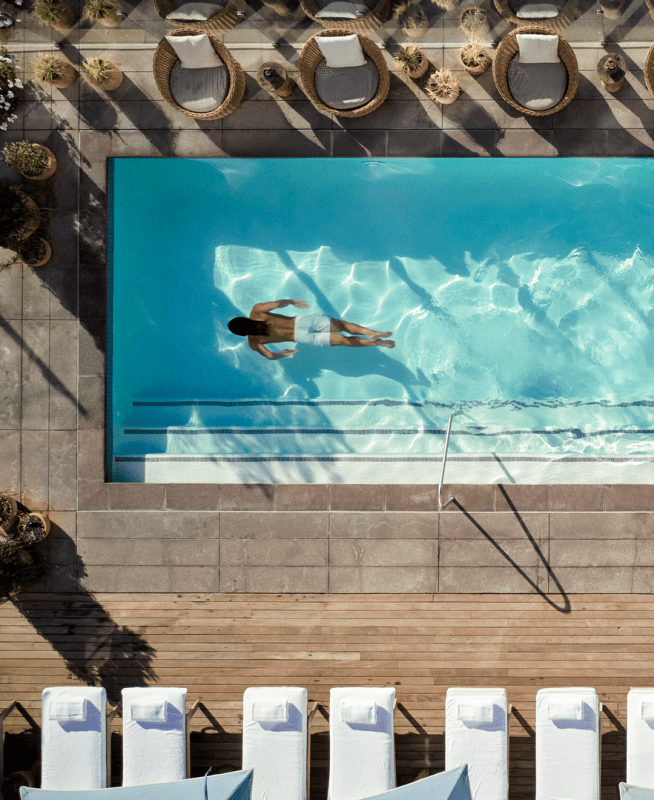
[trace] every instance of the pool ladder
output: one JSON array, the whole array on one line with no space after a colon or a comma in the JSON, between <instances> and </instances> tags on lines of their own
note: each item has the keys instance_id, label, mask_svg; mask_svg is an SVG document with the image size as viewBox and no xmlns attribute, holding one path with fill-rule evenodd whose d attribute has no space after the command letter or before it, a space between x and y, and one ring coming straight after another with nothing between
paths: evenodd
<instances>
[{"instance_id":1,"label":"pool ladder","mask_svg":"<svg viewBox=\"0 0 654 800\"><path fill-rule=\"evenodd\" d=\"M450 415L448 421L443 456L442 466L438 491L438 507L440 512L455 500L454 496L451 496L443 505L442 498L442 491L447 457L449 444L452 420L452 415Z\"/></svg>"}]
</instances>

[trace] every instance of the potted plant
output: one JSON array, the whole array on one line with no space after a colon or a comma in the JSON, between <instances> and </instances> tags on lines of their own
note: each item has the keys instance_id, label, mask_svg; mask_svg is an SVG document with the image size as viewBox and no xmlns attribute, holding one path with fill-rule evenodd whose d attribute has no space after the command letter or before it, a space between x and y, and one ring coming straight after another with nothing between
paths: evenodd
<instances>
[{"instance_id":1,"label":"potted plant","mask_svg":"<svg viewBox=\"0 0 654 800\"><path fill-rule=\"evenodd\" d=\"M85 0L83 13L85 17L106 27L114 27L118 25L120 21L118 14L120 8L114 0Z\"/></svg>"},{"instance_id":2,"label":"potted plant","mask_svg":"<svg viewBox=\"0 0 654 800\"><path fill-rule=\"evenodd\" d=\"M49 518L42 514L35 512L27 512L18 516L17 528L18 540L21 546L36 544L44 540L50 532L51 526Z\"/></svg>"},{"instance_id":3,"label":"potted plant","mask_svg":"<svg viewBox=\"0 0 654 800\"><path fill-rule=\"evenodd\" d=\"M23 177L34 180L44 180L51 177L55 173L57 166L56 158L50 149L42 145L24 140L20 142L6 144L3 150L4 160L9 166L16 166Z\"/></svg>"},{"instance_id":4,"label":"potted plant","mask_svg":"<svg viewBox=\"0 0 654 800\"><path fill-rule=\"evenodd\" d=\"M491 65L491 60L484 46L481 42L474 40L470 40L460 48L459 53L460 60L465 69L472 75L480 75Z\"/></svg>"},{"instance_id":5,"label":"potted plant","mask_svg":"<svg viewBox=\"0 0 654 800\"><path fill-rule=\"evenodd\" d=\"M458 80L450 70L442 68L437 70L429 76L426 87L427 95L433 100L442 104L448 104L454 102L459 95L460 89Z\"/></svg>"},{"instance_id":6,"label":"potted plant","mask_svg":"<svg viewBox=\"0 0 654 800\"><path fill-rule=\"evenodd\" d=\"M45 53L38 56L33 63L34 74L37 80L41 83L50 85L54 87L62 89L71 85L76 79L78 73L74 66L63 57L56 55Z\"/></svg>"},{"instance_id":7,"label":"potted plant","mask_svg":"<svg viewBox=\"0 0 654 800\"><path fill-rule=\"evenodd\" d=\"M36 231L39 226L41 217L40 212L35 202L18 186L0 185L0 246L16 250L21 242Z\"/></svg>"},{"instance_id":8,"label":"potted plant","mask_svg":"<svg viewBox=\"0 0 654 800\"><path fill-rule=\"evenodd\" d=\"M43 266L50 260L52 253L51 246L48 241L37 235L31 235L18 246L18 252L21 259L27 266L36 267Z\"/></svg>"},{"instance_id":9,"label":"potted plant","mask_svg":"<svg viewBox=\"0 0 654 800\"><path fill-rule=\"evenodd\" d=\"M402 27L405 33L412 38L418 38L423 36L426 32L428 28L428 21L424 11L421 6L419 0L403 0L394 8L393 17Z\"/></svg>"},{"instance_id":10,"label":"potted plant","mask_svg":"<svg viewBox=\"0 0 654 800\"><path fill-rule=\"evenodd\" d=\"M489 33L490 29L488 18L483 10L478 6L468 6L461 11L460 22L462 30L467 38L477 40L481 40Z\"/></svg>"},{"instance_id":11,"label":"potted plant","mask_svg":"<svg viewBox=\"0 0 654 800\"><path fill-rule=\"evenodd\" d=\"M21 81L17 76L17 71L14 63L12 59L5 48L0 48L0 130L7 131L8 125L18 120L15 111L23 98L23 85Z\"/></svg>"},{"instance_id":12,"label":"potted plant","mask_svg":"<svg viewBox=\"0 0 654 800\"><path fill-rule=\"evenodd\" d=\"M83 62L84 76L88 83L96 88L108 91L117 89L121 84L123 80L123 74L118 65L112 60L101 57L94 57Z\"/></svg>"},{"instance_id":13,"label":"potted plant","mask_svg":"<svg viewBox=\"0 0 654 800\"><path fill-rule=\"evenodd\" d=\"M45 572L44 561L28 548L22 548L17 542L0 539L0 599L7 599L25 590L42 579Z\"/></svg>"},{"instance_id":14,"label":"potted plant","mask_svg":"<svg viewBox=\"0 0 654 800\"><path fill-rule=\"evenodd\" d=\"M18 513L17 504L14 498L5 491L0 494L0 538L11 536L12 529Z\"/></svg>"},{"instance_id":15,"label":"potted plant","mask_svg":"<svg viewBox=\"0 0 654 800\"><path fill-rule=\"evenodd\" d=\"M458 4L458 0L432 0L432 2L440 8L446 11L450 11L454 9Z\"/></svg>"},{"instance_id":16,"label":"potted plant","mask_svg":"<svg viewBox=\"0 0 654 800\"><path fill-rule=\"evenodd\" d=\"M429 63L427 58L422 48L416 45L408 45L400 48L394 58L395 65L398 72L414 79L420 78L426 73Z\"/></svg>"},{"instance_id":17,"label":"potted plant","mask_svg":"<svg viewBox=\"0 0 654 800\"><path fill-rule=\"evenodd\" d=\"M34 12L40 22L49 25L59 31L65 31L71 28L75 22L76 16L72 8L62 0L36 0Z\"/></svg>"}]
</instances>

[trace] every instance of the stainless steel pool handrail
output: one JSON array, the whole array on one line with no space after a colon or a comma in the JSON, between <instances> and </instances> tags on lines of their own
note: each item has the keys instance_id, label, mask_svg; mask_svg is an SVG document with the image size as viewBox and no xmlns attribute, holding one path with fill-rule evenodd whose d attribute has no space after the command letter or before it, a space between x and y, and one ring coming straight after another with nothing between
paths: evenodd
<instances>
[{"instance_id":1,"label":"stainless steel pool handrail","mask_svg":"<svg viewBox=\"0 0 654 800\"><path fill-rule=\"evenodd\" d=\"M448 421L443 456L442 466L438 491L438 506L440 512L455 500L454 496L451 496L443 505L442 500L442 490L446 464L452 421L452 415L450 415Z\"/></svg>"}]
</instances>

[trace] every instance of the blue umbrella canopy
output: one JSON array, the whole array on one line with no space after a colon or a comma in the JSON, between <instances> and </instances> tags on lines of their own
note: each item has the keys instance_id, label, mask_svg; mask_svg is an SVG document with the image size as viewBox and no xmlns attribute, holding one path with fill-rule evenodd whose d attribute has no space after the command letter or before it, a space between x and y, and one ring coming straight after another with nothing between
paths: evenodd
<instances>
[{"instance_id":1,"label":"blue umbrella canopy","mask_svg":"<svg viewBox=\"0 0 654 800\"><path fill-rule=\"evenodd\" d=\"M172 782L128 787L122 787L83 791L66 791L21 787L21 800L250 800L253 770L242 770L218 775Z\"/></svg>"},{"instance_id":2,"label":"blue umbrella canopy","mask_svg":"<svg viewBox=\"0 0 654 800\"><path fill-rule=\"evenodd\" d=\"M472 800L470 790L467 764L463 766L419 780L370 798L365 800ZM629 800L654 800L654 796L647 798L629 798Z\"/></svg>"},{"instance_id":3,"label":"blue umbrella canopy","mask_svg":"<svg viewBox=\"0 0 654 800\"><path fill-rule=\"evenodd\" d=\"M632 785L622 782L619 784L620 800L654 800L654 789L645 788Z\"/></svg>"}]
</instances>

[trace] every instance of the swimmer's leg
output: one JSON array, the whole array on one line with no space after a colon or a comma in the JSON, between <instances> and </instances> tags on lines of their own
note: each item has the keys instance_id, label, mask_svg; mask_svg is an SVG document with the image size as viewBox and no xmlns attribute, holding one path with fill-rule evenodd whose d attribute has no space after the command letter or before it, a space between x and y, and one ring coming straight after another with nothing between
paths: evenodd
<instances>
[{"instance_id":1,"label":"swimmer's leg","mask_svg":"<svg viewBox=\"0 0 654 800\"><path fill-rule=\"evenodd\" d=\"M365 347L372 346L385 347L391 349L395 347L395 342L391 340L369 339L365 339L354 336L349 337L338 333L330 333L330 346Z\"/></svg>"},{"instance_id":2,"label":"swimmer's leg","mask_svg":"<svg viewBox=\"0 0 654 800\"><path fill-rule=\"evenodd\" d=\"M385 338L392 335L392 331L382 332L376 331L359 325L335 318L331 318L331 322L330 331L335 332L345 332L351 334L368 336L372 339Z\"/></svg>"}]
</instances>

